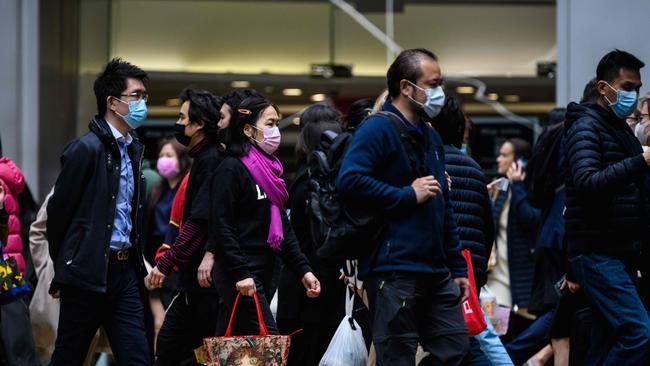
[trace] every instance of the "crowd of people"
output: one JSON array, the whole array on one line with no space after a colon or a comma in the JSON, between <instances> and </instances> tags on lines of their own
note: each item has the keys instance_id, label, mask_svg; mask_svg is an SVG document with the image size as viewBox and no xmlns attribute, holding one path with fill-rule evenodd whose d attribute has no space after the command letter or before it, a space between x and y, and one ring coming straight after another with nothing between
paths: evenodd
<instances>
[{"instance_id":1,"label":"crowd of people","mask_svg":"<svg viewBox=\"0 0 650 366\"><path fill-rule=\"evenodd\" d=\"M344 315L349 290L356 298L353 316L362 329L370 365L650 365L650 288L647 256L650 251L650 138L649 96L640 97L642 61L619 49L603 56L580 102L552 110L536 143L514 136L498 146L497 175L493 180L472 157L473 124L458 98L444 93L442 69L436 55L425 49L408 49L399 54L386 73L387 90L377 100L363 99L352 104L345 115L327 103L314 104L301 113L295 153L299 168L290 185L285 184L283 164L276 155L282 139L279 108L254 89L235 89L221 96L193 87L183 91L173 139L160 140L155 170L144 164L144 146L134 131L147 120L147 73L122 59L113 59L94 82L98 114L89 122L89 132L64 146L59 177L30 225L29 250L24 250L17 202L25 184L21 172L8 158L0 158L0 239L5 257L13 257L21 272L26 274L24 252L33 271L34 294L1 304L1 363L11 365L83 365L93 361L95 352L107 342L117 365L194 365L204 338L227 334L256 335L264 325L270 334L294 334L288 356L288 366L319 365ZM469 334L466 305L471 296L481 305L482 330ZM364 233L334 244L345 233Z\"/></svg>"}]
</instances>

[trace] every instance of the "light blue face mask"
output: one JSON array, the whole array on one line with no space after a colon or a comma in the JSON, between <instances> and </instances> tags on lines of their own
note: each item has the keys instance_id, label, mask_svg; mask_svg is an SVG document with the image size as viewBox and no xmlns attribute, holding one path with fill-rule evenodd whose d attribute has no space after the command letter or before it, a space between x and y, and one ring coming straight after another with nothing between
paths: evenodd
<instances>
[{"instance_id":1,"label":"light blue face mask","mask_svg":"<svg viewBox=\"0 0 650 366\"><path fill-rule=\"evenodd\" d=\"M426 101L423 103L419 102L409 95L409 97L412 101L422 106L426 114L431 118L436 117L440 112L444 104L445 100L445 95L443 89L439 86L431 88L424 89L414 83L410 81L408 82L413 85L413 86L425 92L426 96Z\"/></svg>"},{"instance_id":2,"label":"light blue face mask","mask_svg":"<svg viewBox=\"0 0 650 366\"><path fill-rule=\"evenodd\" d=\"M468 155L468 145L465 143L463 143L460 150L464 155Z\"/></svg>"},{"instance_id":3,"label":"light blue face mask","mask_svg":"<svg viewBox=\"0 0 650 366\"><path fill-rule=\"evenodd\" d=\"M128 104L129 111L127 115L121 115L119 112L115 111L132 129L136 129L142 125L146 119L147 115L147 108L146 101L143 99L136 101L125 102L118 98L114 98L123 103Z\"/></svg>"},{"instance_id":4,"label":"light blue face mask","mask_svg":"<svg viewBox=\"0 0 650 366\"><path fill-rule=\"evenodd\" d=\"M615 102L611 102L605 95L605 98L609 104L610 107L615 115L620 118L625 118L633 112L636 107L638 99L638 95L636 91L627 91L613 88L609 83L606 83L609 87L617 93L617 98Z\"/></svg>"}]
</instances>

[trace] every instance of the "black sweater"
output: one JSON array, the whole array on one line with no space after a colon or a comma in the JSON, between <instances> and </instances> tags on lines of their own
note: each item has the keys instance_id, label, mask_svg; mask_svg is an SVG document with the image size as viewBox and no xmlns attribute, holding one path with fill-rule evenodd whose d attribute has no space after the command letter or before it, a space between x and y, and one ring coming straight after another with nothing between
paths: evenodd
<instances>
[{"instance_id":1,"label":"black sweater","mask_svg":"<svg viewBox=\"0 0 650 366\"><path fill-rule=\"evenodd\" d=\"M269 281L272 275L276 253L269 246L267 242L270 220L270 202L266 195L255 182L239 158L227 157L217 170L211 188L211 204L209 224L209 235L207 249L213 253L218 261L236 282L257 275L264 282ZM305 256L301 251L298 242L285 212L282 208L281 212L284 235L284 240L279 254L287 267L302 278L311 268Z\"/></svg>"}]
</instances>

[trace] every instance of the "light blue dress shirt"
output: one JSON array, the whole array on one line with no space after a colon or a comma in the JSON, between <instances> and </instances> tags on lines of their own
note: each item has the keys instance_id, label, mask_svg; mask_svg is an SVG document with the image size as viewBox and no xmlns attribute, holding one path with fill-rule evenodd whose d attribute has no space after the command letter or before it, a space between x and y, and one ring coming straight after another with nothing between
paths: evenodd
<instances>
[{"instance_id":1,"label":"light blue dress shirt","mask_svg":"<svg viewBox=\"0 0 650 366\"><path fill-rule=\"evenodd\" d=\"M108 123L113 135L117 142L120 153L120 173L119 188L116 201L116 207L115 218L113 223L110 248L113 250L119 250L131 248L130 237L132 226L131 216L132 208L131 204L134 193L135 186L131 161L128 152L128 146L132 143L133 139L131 135L127 135L126 139L115 127Z\"/></svg>"}]
</instances>

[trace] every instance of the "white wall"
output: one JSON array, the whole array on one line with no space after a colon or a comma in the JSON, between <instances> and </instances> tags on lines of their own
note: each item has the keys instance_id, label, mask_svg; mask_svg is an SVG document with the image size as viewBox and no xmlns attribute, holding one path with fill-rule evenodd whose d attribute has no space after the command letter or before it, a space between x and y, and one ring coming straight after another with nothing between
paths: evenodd
<instances>
[{"instance_id":1,"label":"white wall","mask_svg":"<svg viewBox=\"0 0 650 366\"><path fill-rule=\"evenodd\" d=\"M606 53L616 48L630 52L647 64L641 71L643 85L641 93L650 92L650 43L648 39L648 31L650 24L650 0L557 0L557 20L558 70L556 102L563 107L571 101L578 101L581 97L585 84L595 76L598 62Z\"/></svg>"},{"instance_id":2,"label":"white wall","mask_svg":"<svg viewBox=\"0 0 650 366\"><path fill-rule=\"evenodd\" d=\"M0 15L0 43L2 47L0 54L0 109L0 135L3 147L3 155L12 159L21 168L34 195L38 198L38 146L39 142L38 129L39 106L38 93L38 0L3 0Z\"/></svg>"}]
</instances>

